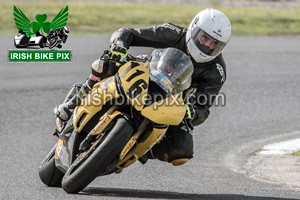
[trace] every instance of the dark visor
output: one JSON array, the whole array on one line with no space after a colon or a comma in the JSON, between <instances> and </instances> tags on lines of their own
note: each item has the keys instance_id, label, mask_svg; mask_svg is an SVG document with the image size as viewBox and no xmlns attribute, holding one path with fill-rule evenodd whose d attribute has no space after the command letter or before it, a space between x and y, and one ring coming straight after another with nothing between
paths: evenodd
<instances>
[{"instance_id":1,"label":"dark visor","mask_svg":"<svg viewBox=\"0 0 300 200\"><path fill-rule=\"evenodd\" d=\"M211 36L198 27L194 27L196 28L192 29L192 38L194 43L199 50L203 53L209 56L213 56L217 55L221 52L224 47L226 43L219 41L217 41L216 47L213 49L209 49L211 48L202 44L200 44L199 38L203 35L204 35L211 38Z\"/></svg>"}]
</instances>

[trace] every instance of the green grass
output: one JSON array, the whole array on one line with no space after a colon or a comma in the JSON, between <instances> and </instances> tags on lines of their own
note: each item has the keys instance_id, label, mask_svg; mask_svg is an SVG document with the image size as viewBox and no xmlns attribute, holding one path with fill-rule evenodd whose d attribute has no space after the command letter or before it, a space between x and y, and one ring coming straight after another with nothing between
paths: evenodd
<instances>
[{"instance_id":1,"label":"green grass","mask_svg":"<svg viewBox=\"0 0 300 200\"><path fill-rule=\"evenodd\" d=\"M297 151L293 153L290 155L296 156L300 156L300 151Z\"/></svg>"},{"instance_id":2,"label":"green grass","mask_svg":"<svg viewBox=\"0 0 300 200\"><path fill-rule=\"evenodd\" d=\"M69 6L69 16L68 25L70 26L72 34L110 34L122 27L144 27L169 22L182 26L187 27L195 15L206 7L185 6L173 5L175 6L149 5L115 4L92 3L92 2L87 3L69 2L65 3L53 1L47 2L39 2L35 3L17 2L13 3L7 2L0 2L0 33L13 34L17 32L13 17L13 6L15 5L21 9L30 20L31 22L35 21L35 14L47 14L49 19L45 20L51 22L61 9L67 5ZM241 8L215 7L227 15L232 24L232 31L233 35L300 35L300 7L296 7L292 9L274 9L252 8Z\"/></svg>"}]
</instances>

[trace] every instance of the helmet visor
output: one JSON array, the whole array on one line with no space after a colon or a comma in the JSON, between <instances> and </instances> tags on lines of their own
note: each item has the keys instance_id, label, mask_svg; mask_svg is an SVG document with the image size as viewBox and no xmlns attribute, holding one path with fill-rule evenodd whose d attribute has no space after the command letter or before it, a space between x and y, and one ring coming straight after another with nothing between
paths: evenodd
<instances>
[{"instance_id":1,"label":"helmet visor","mask_svg":"<svg viewBox=\"0 0 300 200\"><path fill-rule=\"evenodd\" d=\"M212 37L201 29L202 28L196 27L193 29L192 30L192 39L194 43L198 49L200 51L206 55L209 56L215 56L219 54L222 50L226 44L226 43L220 41Z\"/></svg>"}]
</instances>

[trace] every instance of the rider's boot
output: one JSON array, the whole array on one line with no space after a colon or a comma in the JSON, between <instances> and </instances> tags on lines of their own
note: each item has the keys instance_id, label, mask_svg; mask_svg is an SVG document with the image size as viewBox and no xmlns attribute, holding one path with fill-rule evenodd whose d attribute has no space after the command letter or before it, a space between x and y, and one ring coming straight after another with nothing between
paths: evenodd
<instances>
[{"instance_id":1,"label":"rider's boot","mask_svg":"<svg viewBox=\"0 0 300 200\"><path fill-rule=\"evenodd\" d=\"M62 121L66 121L72 116L73 110L76 106L80 104L82 100L91 90L96 83L105 78L113 75L117 72L118 68L117 67L113 62L109 62L109 58L108 53L106 50L103 55L92 63L92 72L90 76L85 82L82 86L79 91L73 94L72 98L71 98L55 108L54 112L58 118Z\"/></svg>"},{"instance_id":2,"label":"rider's boot","mask_svg":"<svg viewBox=\"0 0 300 200\"><path fill-rule=\"evenodd\" d=\"M54 108L54 112L58 118L62 120L63 121L67 121L71 117L73 113L73 110L78 104L79 106L83 98L85 98L87 94L91 91L94 85L98 82L97 80L93 80L90 78L86 80L84 84L81 85L81 87L79 87L79 84L75 84L68 94L64 102L58 106Z\"/></svg>"}]
</instances>

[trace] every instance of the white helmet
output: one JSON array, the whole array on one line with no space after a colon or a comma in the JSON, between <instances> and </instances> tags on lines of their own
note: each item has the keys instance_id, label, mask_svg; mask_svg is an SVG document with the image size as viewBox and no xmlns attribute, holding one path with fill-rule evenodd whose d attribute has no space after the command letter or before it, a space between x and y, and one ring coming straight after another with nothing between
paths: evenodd
<instances>
[{"instance_id":1,"label":"white helmet","mask_svg":"<svg viewBox=\"0 0 300 200\"><path fill-rule=\"evenodd\" d=\"M212 60L220 54L225 46L228 42L230 38L231 34L231 25L229 19L221 12L212 8L208 8L198 13L194 18L190 24L187 31L186 38L187 48L190 54L196 62L201 63L207 62ZM210 36L211 39L214 40L214 45L213 50L205 45L200 44L199 37L203 37L203 35Z\"/></svg>"},{"instance_id":2,"label":"white helmet","mask_svg":"<svg viewBox=\"0 0 300 200\"><path fill-rule=\"evenodd\" d=\"M70 30L69 26L64 26L63 29L64 34L69 35L67 34L71 31Z\"/></svg>"}]
</instances>

